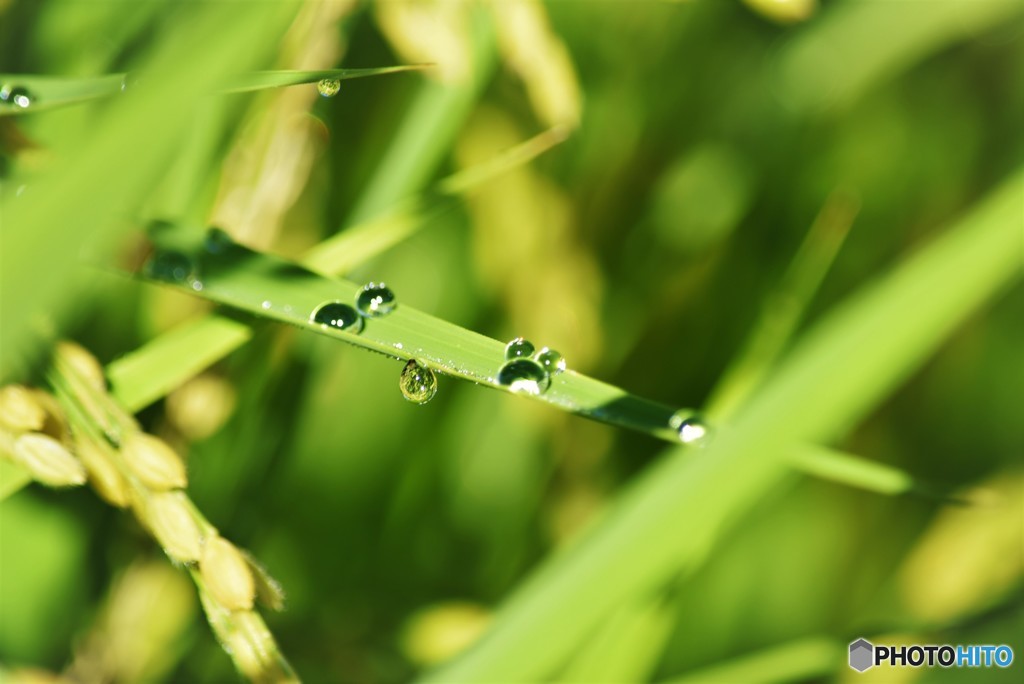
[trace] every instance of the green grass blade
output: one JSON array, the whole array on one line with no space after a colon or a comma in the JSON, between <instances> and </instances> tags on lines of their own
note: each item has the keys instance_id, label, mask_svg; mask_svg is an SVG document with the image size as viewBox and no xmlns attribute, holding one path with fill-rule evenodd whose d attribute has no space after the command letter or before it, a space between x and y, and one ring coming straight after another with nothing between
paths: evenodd
<instances>
[{"instance_id":1,"label":"green grass blade","mask_svg":"<svg viewBox=\"0 0 1024 684\"><path fill-rule=\"evenodd\" d=\"M668 458L657 463L621 494L606 515L582 540L545 563L500 610L492 629L465 655L428 677L429 681L537 680L550 675L615 606L659 585L682 567L697 568L724 530L782 479L786 445L805 440L827 441L843 433L921 364L955 328L988 299L1020 275L1021 204L1024 173L1016 173L941 238L847 302L817 325L738 415L729 431L722 431L698 458Z\"/></svg>"},{"instance_id":2,"label":"green grass blade","mask_svg":"<svg viewBox=\"0 0 1024 684\"><path fill-rule=\"evenodd\" d=\"M361 334L327 327L311 322L311 314L324 302L339 301L353 306L361 284L322 277L295 264L236 245L216 254L205 250L203 233L173 228L153 235L157 249L187 255L200 275L201 288L182 282L182 290L224 305L341 340L403 360L415 359L439 372L505 391L509 388L498 382L498 372L504 360L504 343L476 333L401 304L388 316L368 319ZM651 434L674 442L679 439L669 423L676 409L632 395L595 379L568 370L551 376L551 386L535 399L585 417Z\"/></svg>"},{"instance_id":3,"label":"green grass blade","mask_svg":"<svg viewBox=\"0 0 1024 684\"><path fill-rule=\"evenodd\" d=\"M221 86L221 91L229 93L240 93L287 86L316 83L322 80L345 80L428 69L433 65L427 64L419 64L369 68L347 68L316 70L284 70L252 72L232 77Z\"/></svg>"},{"instance_id":4,"label":"green grass blade","mask_svg":"<svg viewBox=\"0 0 1024 684\"><path fill-rule=\"evenodd\" d=\"M833 104L846 105L853 102L878 83L892 77L941 49L1024 15L1021 3L1010 0L995 0L983 2L946 2L929 4L926 12L910 3L844 3L832 8L784 47L779 60L779 94L793 106L812 112L822 110Z\"/></svg>"},{"instance_id":5,"label":"green grass blade","mask_svg":"<svg viewBox=\"0 0 1024 684\"><path fill-rule=\"evenodd\" d=\"M141 73L118 73L101 76L73 78L30 74L0 74L0 84L24 88L32 95L31 106L23 107L0 102L0 116L25 115L108 97L122 93L127 79L139 78L141 87L147 87L148 80L158 80L158 77ZM396 66L356 69L332 69L297 71L290 70L258 71L232 76L219 83L211 85L211 92L242 93L274 88L315 83L325 79L337 81L428 69L432 65L400 65Z\"/></svg>"},{"instance_id":6,"label":"green grass blade","mask_svg":"<svg viewBox=\"0 0 1024 684\"><path fill-rule=\"evenodd\" d=\"M837 190L829 198L811 227L803 243L777 289L767 298L761 315L743 349L720 380L706 406L707 415L714 420L725 420L737 410L766 376L794 334L808 305L819 287L840 249L859 210L859 200L842 190Z\"/></svg>"},{"instance_id":7,"label":"green grass blade","mask_svg":"<svg viewBox=\"0 0 1024 684\"><path fill-rule=\"evenodd\" d=\"M423 82L387 149L383 153L374 173L347 222L350 226L370 220L426 185L449 150L453 141L490 78L495 63L494 30L485 8L475 8L471 32L473 42L473 61L467 65L470 75L465 81L456 83Z\"/></svg>"},{"instance_id":8,"label":"green grass blade","mask_svg":"<svg viewBox=\"0 0 1024 684\"><path fill-rule=\"evenodd\" d=\"M402 202L377 217L346 229L312 248L302 259L303 264L315 271L328 274L343 275L356 266L398 244L428 224L431 220L455 207L462 196L505 172L528 162L565 140L566 132L560 128L545 131L481 164L461 171L442 180L432 189L410 200Z\"/></svg>"},{"instance_id":9,"label":"green grass blade","mask_svg":"<svg viewBox=\"0 0 1024 684\"><path fill-rule=\"evenodd\" d=\"M705 684L743 682L750 684L770 684L804 680L824 676L843 666L844 645L826 638L807 638L766 649L689 673L677 678L665 680L664 684Z\"/></svg>"},{"instance_id":10,"label":"green grass blade","mask_svg":"<svg viewBox=\"0 0 1024 684\"><path fill-rule=\"evenodd\" d=\"M123 74L116 74L94 77L71 78L26 74L6 74L0 74L0 84L13 88L23 88L27 90L32 100L28 107L15 106L5 102L0 104L0 116L22 115L81 103L87 101L111 96L121 92Z\"/></svg>"},{"instance_id":11,"label":"green grass blade","mask_svg":"<svg viewBox=\"0 0 1024 684\"><path fill-rule=\"evenodd\" d=\"M113 396L131 412L136 412L170 392L186 380L219 360L250 339L252 330L244 324L221 316L208 316L175 329L151 341L142 347L112 362L106 369Z\"/></svg>"}]
</instances>

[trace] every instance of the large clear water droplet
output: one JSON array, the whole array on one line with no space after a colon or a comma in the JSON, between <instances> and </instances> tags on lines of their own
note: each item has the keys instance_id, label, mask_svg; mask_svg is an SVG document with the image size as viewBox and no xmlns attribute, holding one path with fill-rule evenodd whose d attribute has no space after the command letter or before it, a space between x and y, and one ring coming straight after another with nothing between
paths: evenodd
<instances>
[{"instance_id":1,"label":"large clear water droplet","mask_svg":"<svg viewBox=\"0 0 1024 684\"><path fill-rule=\"evenodd\" d=\"M540 364L529 358L516 358L505 363L498 372L498 380L499 384L506 386L514 393L523 393L533 395L540 395L550 387L550 377Z\"/></svg>"},{"instance_id":2,"label":"large clear water droplet","mask_svg":"<svg viewBox=\"0 0 1024 684\"><path fill-rule=\"evenodd\" d=\"M397 304L394 293L383 283L379 284L371 282L364 286L358 294L356 302L359 312L365 316L372 317L380 317L389 314Z\"/></svg>"},{"instance_id":3,"label":"large clear water droplet","mask_svg":"<svg viewBox=\"0 0 1024 684\"><path fill-rule=\"evenodd\" d=\"M144 275L156 279L180 284L196 280L195 268L193 263L187 255L171 250L160 250L151 256L145 265L143 271Z\"/></svg>"},{"instance_id":4,"label":"large clear water droplet","mask_svg":"<svg viewBox=\"0 0 1024 684\"><path fill-rule=\"evenodd\" d=\"M405 399L414 403L422 405L431 400L437 392L437 378L432 369L411 358L405 366L400 377L400 388Z\"/></svg>"},{"instance_id":5,"label":"large clear water droplet","mask_svg":"<svg viewBox=\"0 0 1024 684\"><path fill-rule=\"evenodd\" d=\"M341 302L328 302L321 305L311 314L310 321L326 327L330 327L348 332L358 333L362 330L363 324L362 318L354 308Z\"/></svg>"},{"instance_id":6,"label":"large clear water droplet","mask_svg":"<svg viewBox=\"0 0 1024 684\"><path fill-rule=\"evenodd\" d=\"M536 361L551 375L559 373L566 369L566 362L560 353L556 350L544 346L536 356Z\"/></svg>"},{"instance_id":7,"label":"large clear water droplet","mask_svg":"<svg viewBox=\"0 0 1024 684\"><path fill-rule=\"evenodd\" d=\"M516 337L507 344L505 348L505 360L512 360L517 358L530 357L535 351L534 345L523 337Z\"/></svg>"},{"instance_id":8,"label":"large clear water droplet","mask_svg":"<svg viewBox=\"0 0 1024 684\"><path fill-rule=\"evenodd\" d=\"M709 428L700 418L690 411L680 411L673 415L670 421L670 427L675 430L681 442L685 444L696 445L701 445L706 443L709 432Z\"/></svg>"},{"instance_id":9,"label":"large clear water droplet","mask_svg":"<svg viewBox=\"0 0 1024 684\"><path fill-rule=\"evenodd\" d=\"M324 97L333 97L338 94L341 85L340 80L334 79L322 79L317 84L317 89L320 95Z\"/></svg>"},{"instance_id":10,"label":"large clear water droplet","mask_svg":"<svg viewBox=\"0 0 1024 684\"><path fill-rule=\"evenodd\" d=\"M9 84L5 84L0 87L0 100L10 105L24 109L29 107L36 99L27 88L20 86Z\"/></svg>"}]
</instances>

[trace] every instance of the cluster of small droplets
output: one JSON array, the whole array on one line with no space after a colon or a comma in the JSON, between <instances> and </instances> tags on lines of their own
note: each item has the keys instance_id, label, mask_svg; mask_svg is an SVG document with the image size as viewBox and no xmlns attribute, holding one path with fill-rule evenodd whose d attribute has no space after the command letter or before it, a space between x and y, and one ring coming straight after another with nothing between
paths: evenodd
<instances>
[{"instance_id":1,"label":"cluster of small droplets","mask_svg":"<svg viewBox=\"0 0 1024 684\"><path fill-rule=\"evenodd\" d=\"M336 96L340 90L340 80L336 79L322 79L317 84L318 93L323 97L327 97L328 98Z\"/></svg>"},{"instance_id":2,"label":"cluster of small droplets","mask_svg":"<svg viewBox=\"0 0 1024 684\"><path fill-rule=\"evenodd\" d=\"M437 377L432 369L414 359L410 359L405 366L400 376L400 388L405 400L421 405L430 401L437 392Z\"/></svg>"},{"instance_id":3,"label":"cluster of small droplets","mask_svg":"<svg viewBox=\"0 0 1024 684\"><path fill-rule=\"evenodd\" d=\"M32 105L35 100L35 98L28 89L22 86L8 84L0 85L0 101L10 106L26 109Z\"/></svg>"},{"instance_id":4,"label":"cluster of small droplets","mask_svg":"<svg viewBox=\"0 0 1024 684\"><path fill-rule=\"evenodd\" d=\"M566 370L566 362L560 353L553 349L545 347L535 353L535 346L523 337L516 337L505 346L505 362L499 370L497 379L500 384L506 386L513 392L540 395L550 387L551 376Z\"/></svg>"}]
</instances>

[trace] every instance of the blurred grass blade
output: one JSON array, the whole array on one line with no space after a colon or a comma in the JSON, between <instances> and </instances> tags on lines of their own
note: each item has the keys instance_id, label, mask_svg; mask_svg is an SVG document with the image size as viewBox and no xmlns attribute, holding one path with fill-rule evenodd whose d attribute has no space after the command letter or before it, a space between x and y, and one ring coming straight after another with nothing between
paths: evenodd
<instances>
[{"instance_id":1,"label":"blurred grass blade","mask_svg":"<svg viewBox=\"0 0 1024 684\"><path fill-rule=\"evenodd\" d=\"M325 274L342 275L362 263L394 246L428 224L433 219L457 205L459 197L504 173L530 161L566 139L566 130L560 127L547 130L481 164L465 169L442 180L432 189L412 199L399 204L375 218L349 228L315 246L304 255L302 263L311 269Z\"/></svg>"},{"instance_id":2,"label":"blurred grass blade","mask_svg":"<svg viewBox=\"0 0 1024 684\"><path fill-rule=\"evenodd\" d=\"M1011 0L989 0L972 2L896 3L854 2L836 4L782 47L778 67L779 94L789 103L802 110L815 112L833 105L843 106L854 102L875 84L892 77L926 57L952 44L1024 15L1024 4Z\"/></svg>"},{"instance_id":3,"label":"blurred grass blade","mask_svg":"<svg viewBox=\"0 0 1024 684\"><path fill-rule=\"evenodd\" d=\"M879 493L893 495L907 493L919 488L907 473L887 465L870 461L834 450L814 445L802 445L791 450L790 457L792 465L806 473L824 479L855 486Z\"/></svg>"},{"instance_id":4,"label":"blurred grass blade","mask_svg":"<svg viewBox=\"0 0 1024 684\"><path fill-rule=\"evenodd\" d=\"M722 684L738 682L749 684L771 684L812 679L825 676L845 665L843 658L845 650L844 645L828 638L807 638L766 649L692 672L677 678L665 680L663 684Z\"/></svg>"},{"instance_id":5,"label":"blurred grass blade","mask_svg":"<svg viewBox=\"0 0 1024 684\"><path fill-rule=\"evenodd\" d=\"M376 169L346 223L352 226L370 219L421 188L429 181L446 155L475 103L490 79L495 64L494 28L484 7L472 6L467 10L472 16L470 31L472 42L472 61L466 65L468 73L462 81L444 83L426 80L422 82L389 146L383 152Z\"/></svg>"},{"instance_id":6,"label":"blurred grass blade","mask_svg":"<svg viewBox=\"0 0 1024 684\"><path fill-rule=\"evenodd\" d=\"M219 360L250 339L252 333L248 325L220 316L209 316L174 329L141 347L119 358L107 366L107 374L113 396L131 412L136 412L175 389L188 379Z\"/></svg>"},{"instance_id":7,"label":"blurred grass blade","mask_svg":"<svg viewBox=\"0 0 1024 684\"><path fill-rule=\"evenodd\" d=\"M659 594L653 598L646 596L639 600L628 602L617 609L609 620L599 626L598 631L573 658L567 668L559 674L558 680L569 682L639 682L650 681L651 675L659 660L664 642L671 633L675 624L675 607L669 598Z\"/></svg>"},{"instance_id":8,"label":"blurred grass blade","mask_svg":"<svg viewBox=\"0 0 1024 684\"><path fill-rule=\"evenodd\" d=\"M789 342L803 317L805 311L828 271L844 241L860 208L860 201L846 190L837 189L830 196L814 222L777 289L766 299L761 315L743 349L720 380L706 406L706 412L710 419L717 421L727 420L758 386Z\"/></svg>"},{"instance_id":9,"label":"blurred grass blade","mask_svg":"<svg viewBox=\"0 0 1024 684\"><path fill-rule=\"evenodd\" d=\"M428 64L418 64L371 68L345 69L260 71L248 73L232 77L223 84L221 88L226 93L238 93L296 85L316 83L322 80L345 80L412 71L429 69L432 65Z\"/></svg>"},{"instance_id":10,"label":"blurred grass blade","mask_svg":"<svg viewBox=\"0 0 1024 684\"><path fill-rule=\"evenodd\" d=\"M105 76L72 78L26 74L0 74L0 86L7 88L25 88L32 102L28 107L17 106L6 103L0 103L0 116L27 114L80 103L86 101L110 96L121 92L123 74L113 74Z\"/></svg>"},{"instance_id":11,"label":"blurred grass blade","mask_svg":"<svg viewBox=\"0 0 1024 684\"><path fill-rule=\"evenodd\" d=\"M431 681L539 680L550 675L615 606L659 585L682 567L697 568L724 531L783 479L785 446L802 440L829 441L847 430L925 361L954 329L985 302L1021 274L1020 241L1024 172L1017 172L942 237L835 310L810 331L763 387L697 458L665 458L650 468L619 496L603 518L585 537L541 566L501 608L491 630L465 655L427 677Z\"/></svg>"}]
</instances>

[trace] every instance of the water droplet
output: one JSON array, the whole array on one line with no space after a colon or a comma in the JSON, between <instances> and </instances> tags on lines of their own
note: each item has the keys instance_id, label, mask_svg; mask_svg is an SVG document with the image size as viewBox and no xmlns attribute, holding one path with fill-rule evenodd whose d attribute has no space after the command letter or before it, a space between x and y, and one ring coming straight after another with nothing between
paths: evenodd
<instances>
[{"instance_id":1,"label":"water droplet","mask_svg":"<svg viewBox=\"0 0 1024 684\"><path fill-rule=\"evenodd\" d=\"M523 357L529 357L533 354L535 349L533 344L522 337L516 337L507 344L505 348L505 356L506 360L510 360Z\"/></svg>"},{"instance_id":2,"label":"water droplet","mask_svg":"<svg viewBox=\"0 0 1024 684\"><path fill-rule=\"evenodd\" d=\"M0 89L0 100L11 105L24 109L29 107L34 101L34 97L26 87L4 84Z\"/></svg>"},{"instance_id":3,"label":"water droplet","mask_svg":"<svg viewBox=\"0 0 1024 684\"><path fill-rule=\"evenodd\" d=\"M397 350L401 350L405 347L404 346L402 342L397 342L393 345Z\"/></svg>"},{"instance_id":4,"label":"water droplet","mask_svg":"<svg viewBox=\"0 0 1024 684\"><path fill-rule=\"evenodd\" d=\"M195 281L194 265L187 255L171 250L162 250L155 253L146 263L144 270L145 275L155 279L177 283L183 283L191 280Z\"/></svg>"},{"instance_id":5,"label":"water droplet","mask_svg":"<svg viewBox=\"0 0 1024 684\"><path fill-rule=\"evenodd\" d=\"M707 425L697 416L690 411L680 411L673 415L670 421L670 427L677 432L681 442L685 444L695 444L699 445L704 443L709 432Z\"/></svg>"},{"instance_id":6,"label":"water droplet","mask_svg":"<svg viewBox=\"0 0 1024 684\"><path fill-rule=\"evenodd\" d=\"M204 238L204 246L207 251L212 254L223 254L237 245L231 236L224 230L215 226L208 229Z\"/></svg>"},{"instance_id":7,"label":"water droplet","mask_svg":"<svg viewBox=\"0 0 1024 684\"><path fill-rule=\"evenodd\" d=\"M127 72L122 78L120 89L124 92L137 89L141 85L143 84L143 78L138 72Z\"/></svg>"},{"instance_id":8,"label":"water droplet","mask_svg":"<svg viewBox=\"0 0 1024 684\"><path fill-rule=\"evenodd\" d=\"M419 363L414 358L407 362L400 376L400 388L405 399L420 405L425 404L433 398L437 391L437 378L432 369Z\"/></svg>"},{"instance_id":9,"label":"water droplet","mask_svg":"<svg viewBox=\"0 0 1024 684\"><path fill-rule=\"evenodd\" d=\"M310 321L326 327L329 326L337 329L355 333L361 332L363 325L362 319L353 307L340 302L327 302L318 307L311 315Z\"/></svg>"},{"instance_id":10,"label":"water droplet","mask_svg":"<svg viewBox=\"0 0 1024 684\"><path fill-rule=\"evenodd\" d=\"M334 79L322 79L317 84L317 88L320 95L324 97L334 97L340 91L340 80Z\"/></svg>"},{"instance_id":11,"label":"water droplet","mask_svg":"<svg viewBox=\"0 0 1024 684\"><path fill-rule=\"evenodd\" d=\"M544 346L536 356L536 360L549 374L553 375L561 372L566 369L566 362L560 353L556 350Z\"/></svg>"},{"instance_id":12,"label":"water droplet","mask_svg":"<svg viewBox=\"0 0 1024 684\"><path fill-rule=\"evenodd\" d=\"M383 283L375 283L371 282L364 286L357 296L356 304L359 311L362 315L372 317L380 317L389 314L397 305L394 293Z\"/></svg>"},{"instance_id":13,"label":"water droplet","mask_svg":"<svg viewBox=\"0 0 1024 684\"><path fill-rule=\"evenodd\" d=\"M264 300L261 305L261 308L265 310L269 310L272 306L272 302L269 300Z\"/></svg>"},{"instance_id":14,"label":"water droplet","mask_svg":"<svg viewBox=\"0 0 1024 684\"><path fill-rule=\"evenodd\" d=\"M540 395L550 387L550 376L538 362L528 358L516 358L505 363L499 371L497 380L501 384L507 386L513 393L524 393L534 395Z\"/></svg>"}]
</instances>

